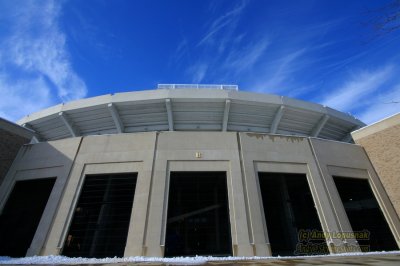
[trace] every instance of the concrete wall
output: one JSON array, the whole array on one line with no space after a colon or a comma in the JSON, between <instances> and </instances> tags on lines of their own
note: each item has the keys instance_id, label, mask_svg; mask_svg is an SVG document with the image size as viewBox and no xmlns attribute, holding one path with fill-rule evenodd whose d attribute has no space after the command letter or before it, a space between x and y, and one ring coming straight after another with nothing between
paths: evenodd
<instances>
[{"instance_id":1,"label":"concrete wall","mask_svg":"<svg viewBox=\"0 0 400 266\"><path fill-rule=\"evenodd\" d=\"M347 232L352 230L349 222L332 177L334 176L365 179L369 181L369 184L374 194L398 245L400 246L400 221L386 192L379 177L368 159L367 155L361 146L331 141L326 141L318 139L312 139L310 142L315 154L322 175L326 185L327 193L330 197L332 207L339 221L340 231ZM352 243L348 239L347 243Z\"/></svg>"},{"instance_id":2,"label":"concrete wall","mask_svg":"<svg viewBox=\"0 0 400 266\"><path fill-rule=\"evenodd\" d=\"M351 133L355 142L363 147L368 155L384 186L384 187L396 210L398 215L400 216L400 136L400 113L384 120Z\"/></svg>"},{"instance_id":3,"label":"concrete wall","mask_svg":"<svg viewBox=\"0 0 400 266\"><path fill-rule=\"evenodd\" d=\"M138 176L126 248L124 256L163 256L165 239L169 178L170 171L225 171L227 175L230 222L233 256L264 256L271 255L271 251L258 182L258 172L302 173L306 175L322 227L325 232L352 231L332 179L332 175L343 175L351 177L368 179L398 243L399 239L400 223L390 202L373 168L363 150L360 146L329 141L288 136L248 133L224 132L151 132L144 133L92 136L48 142L24 146L19 154L0 189L0 211L15 181L32 178L57 177L56 184L27 255L41 255L60 254L69 228L85 175L91 174L137 172ZM335 239L327 238L330 253L349 252L348 245L358 246L354 239Z\"/></svg>"},{"instance_id":4,"label":"concrete wall","mask_svg":"<svg viewBox=\"0 0 400 266\"><path fill-rule=\"evenodd\" d=\"M27 252L27 255L33 255L40 254L47 238L57 210L61 210L59 205L61 198L65 191L66 184L68 180L73 162L78 150L82 138L72 138L63 140L25 145L21 148L6 177L0 188L0 212L4 207L5 203L13 188L16 181L43 178L51 178L56 177L56 181L46 206L30 248Z\"/></svg>"},{"instance_id":5,"label":"concrete wall","mask_svg":"<svg viewBox=\"0 0 400 266\"><path fill-rule=\"evenodd\" d=\"M258 246L267 243L268 249L270 245L268 237L268 231L264 218L264 214L258 180L258 172L298 173L302 173L306 175L310 186L310 189L314 199L323 230L327 232L337 232L342 231L340 227L340 221L343 217L337 215L333 210L330 196L327 192L328 188L320 170L307 138L255 134L249 133L240 133L240 139L242 147L243 165L244 177L247 188L249 215L253 240L258 251ZM333 254L343 247L343 240L339 239L328 239L329 244L328 247ZM351 243L356 245L353 239L349 239ZM339 247L336 251L335 246Z\"/></svg>"},{"instance_id":6,"label":"concrete wall","mask_svg":"<svg viewBox=\"0 0 400 266\"><path fill-rule=\"evenodd\" d=\"M133 208L131 217L132 222L128 234L126 255L140 254L144 236L147 210L148 203L154 152L156 140L156 133L139 133L137 134L127 134L103 136L95 136L83 138L79 152L76 156L75 162L72 168L60 206L56 215L47 240L40 254L42 255L55 254L59 254L65 240L68 229L79 195L85 175L90 174L137 172L138 176Z\"/></svg>"}]
</instances>

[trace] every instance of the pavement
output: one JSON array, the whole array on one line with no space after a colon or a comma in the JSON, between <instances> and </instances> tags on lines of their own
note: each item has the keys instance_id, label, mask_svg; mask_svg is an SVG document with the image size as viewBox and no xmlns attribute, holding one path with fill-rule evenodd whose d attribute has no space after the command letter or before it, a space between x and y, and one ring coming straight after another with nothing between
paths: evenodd
<instances>
[{"instance_id":1,"label":"pavement","mask_svg":"<svg viewBox=\"0 0 400 266\"><path fill-rule=\"evenodd\" d=\"M400 252L395 253L386 253L347 255L312 256L308 257L280 257L254 258L250 257L241 259L217 258L214 259L209 257L205 261L201 257L197 258L168 258L170 259L160 258L159 262L156 258L152 258L152 261L145 260L141 261L140 259L130 262L123 262L103 263L95 262L81 263L77 262L69 263L59 263L55 262L43 263L35 263L34 261L17 263L19 261L11 260L1 260L0 264L5 265L23 265L58 266L72 265L75 266L123 266L146 265L215 265L219 266L250 265L274 265L297 266L320 265L326 265L330 266L337 265L378 265L382 266L391 265L400 265Z\"/></svg>"}]
</instances>

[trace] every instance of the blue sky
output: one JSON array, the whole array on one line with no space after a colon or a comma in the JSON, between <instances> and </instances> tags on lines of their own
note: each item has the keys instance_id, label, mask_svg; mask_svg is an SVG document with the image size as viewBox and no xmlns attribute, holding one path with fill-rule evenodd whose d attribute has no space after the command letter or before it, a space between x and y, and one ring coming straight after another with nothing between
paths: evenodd
<instances>
[{"instance_id":1,"label":"blue sky","mask_svg":"<svg viewBox=\"0 0 400 266\"><path fill-rule=\"evenodd\" d=\"M126 91L153 89L160 83L238 84L240 90L283 95L326 105L351 114L369 124L400 111L400 30L383 34L373 28L373 22L391 10L384 7L393 0L383 1L306 1L221 1L190 0L168 1L155 0L131 1L114 0L110 1L80 0L60 1L0 0L0 116L15 121L28 114L59 103L81 98Z\"/></svg>"}]
</instances>

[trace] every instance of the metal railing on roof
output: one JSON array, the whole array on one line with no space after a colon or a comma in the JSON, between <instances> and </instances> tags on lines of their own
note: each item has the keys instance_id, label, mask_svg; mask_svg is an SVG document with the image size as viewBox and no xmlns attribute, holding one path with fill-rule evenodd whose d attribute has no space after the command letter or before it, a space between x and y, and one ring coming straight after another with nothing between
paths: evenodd
<instances>
[{"instance_id":1,"label":"metal railing on roof","mask_svg":"<svg viewBox=\"0 0 400 266\"><path fill-rule=\"evenodd\" d=\"M237 91L239 90L238 85L227 85L221 84L223 85L209 84L158 84L157 88L160 89L208 89L227 90L232 90Z\"/></svg>"}]
</instances>

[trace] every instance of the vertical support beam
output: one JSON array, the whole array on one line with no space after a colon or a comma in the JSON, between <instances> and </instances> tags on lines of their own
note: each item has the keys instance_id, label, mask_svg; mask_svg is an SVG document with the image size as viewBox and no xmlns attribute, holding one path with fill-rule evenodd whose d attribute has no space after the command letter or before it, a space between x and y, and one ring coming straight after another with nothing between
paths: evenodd
<instances>
[{"instance_id":1,"label":"vertical support beam","mask_svg":"<svg viewBox=\"0 0 400 266\"><path fill-rule=\"evenodd\" d=\"M278 128L278 126L283 115L285 107L282 104L282 107L281 105L275 115L274 119L271 125L270 132L270 133L275 134Z\"/></svg>"},{"instance_id":2,"label":"vertical support beam","mask_svg":"<svg viewBox=\"0 0 400 266\"><path fill-rule=\"evenodd\" d=\"M118 133L123 133L124 131L124 126L121 119L120 118L118 111L113 103L109 103L108 106L108 108L110 112L116 127Z\"/></svg>"},{"instance_id":3,"label":"vertical support beam","mask_svg":"<svg viewBox=\"0 0 400 266\"><path fill-rule=\"evenodd\" d=\"M38 138L35 136L34 135L31 139L29 144L36 144L40 142Z\"/></svg>"},{"instance_id":4,"label":"vertical support beam","mask_svg":"<svg viewBox=\"0 0 400 266\"><path fill-rule=\"evenodd\" d=\"M167 113L168 119L169 131L173 131L174 129L173 125L173 121L172 106L171 101L170 99L166 99L165 101Z\"/></svg>"},{"instance_id":5,"label":"vertical support beam","mask_svg":"<svg viewBox=\"0 0 400 266\"><path fill-rule=\"evenodd\" d=\"M328 120L329 120L329 115L325 114L319 121L317 125L313 128L311 135L313 137L318 137L318 136Z\"/></svg>"},{"instance_id":6,"label":"vertical support beam","mask_svg":"<svg viewBox=\"0 0 400 266\"><path fill-rule=\"evenodd\" d=\"M79 130L74 127L73 123L72 123L64 112L59 112L59 116L60 118L63 122L69 131L72 137L76 137L80 135L80 134Z\"/></svg>"},{"instance_id":7,"label":"vertical support beam","mask_svg":"<svg viewBox=\"0 0 400 266\"><path fill-rule=\"evenodd\" d=\"M224 114L223 119L222 127L222 131L227 131L228 120L229 116L230 105L231 101L228 99L226 99L225 104Z\"/></svg>"}]
</instances>

